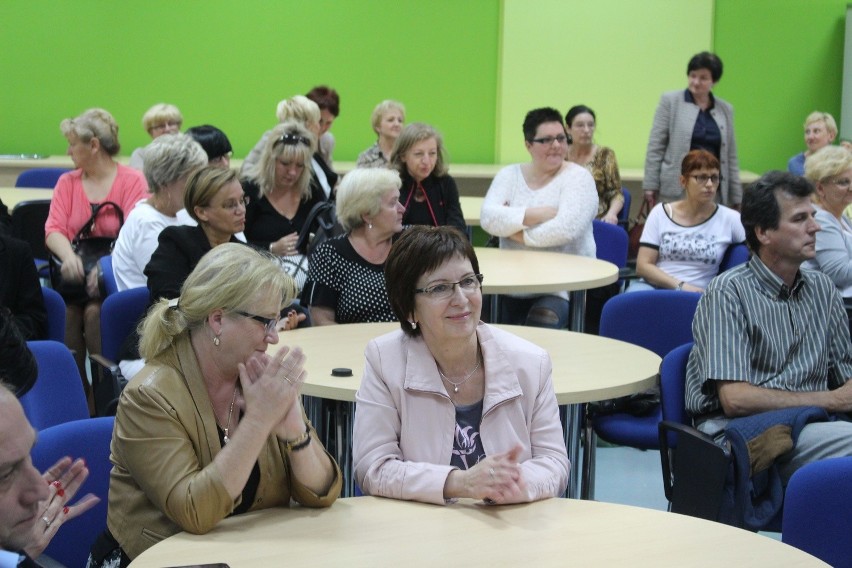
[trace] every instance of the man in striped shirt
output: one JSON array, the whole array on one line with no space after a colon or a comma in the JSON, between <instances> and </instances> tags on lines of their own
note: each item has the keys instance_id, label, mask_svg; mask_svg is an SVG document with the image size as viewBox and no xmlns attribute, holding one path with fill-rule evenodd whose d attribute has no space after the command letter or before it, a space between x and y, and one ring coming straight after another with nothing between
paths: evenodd
<instances>
[{"instance_id":1,"label":"man in striped shirt","mask_svg":"<svg viewBox=\"0 0 852 568\"><path fill-rule=\"evenodd\" d=\"M687 365L686 406L698 429L719 439L729 419L777 409L802 406L819 406L831 413L852 412L852 349L849 326L842 299L830 279L820 272L800 268L801 263L815 256L815 234L820 230L810 198L814 188L803 178L784 172L767 172L745 192L742 204L742 220L753 256L749 262L718 276L708 286L699 303L693 324L695 343ZM784 482L803 464L828 457L852 455L852 423L842 421L811 423L801 431L796 447L778 460Z\"/></svg>"}]
</instances>

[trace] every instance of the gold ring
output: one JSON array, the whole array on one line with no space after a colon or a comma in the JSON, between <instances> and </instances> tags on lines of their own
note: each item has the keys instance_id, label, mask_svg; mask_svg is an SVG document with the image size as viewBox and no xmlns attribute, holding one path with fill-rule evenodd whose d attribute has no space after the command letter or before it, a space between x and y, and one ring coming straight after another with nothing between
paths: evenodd
<instances>
[{"instance_id":1,"label":"gold ring","mask_svg":"<svg viewBox=\"0 0 852 568\"><path fill-rule=\"evenodd\" d=\"M293 383L291 379L289 377L285 376L284 379L285 380L290 384L293 385Z\"/></svg>"}]
</instances>

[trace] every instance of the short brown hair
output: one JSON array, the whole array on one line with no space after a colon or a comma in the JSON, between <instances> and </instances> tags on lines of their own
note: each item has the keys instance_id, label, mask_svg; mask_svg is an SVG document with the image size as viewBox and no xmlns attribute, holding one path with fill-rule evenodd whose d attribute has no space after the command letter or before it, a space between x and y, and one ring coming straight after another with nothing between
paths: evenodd
<instances>
[{"instance_id":1,"label":"short brown hair","mask_svg":"<svg viewBox=\"0 0 852 568\"><path fill-rule=\"evenodd\" d=\"M684 158L682 162L681 175L686 176L691 172L703 169L713 169L720 170L720 165L719 160L711 153L705 150L691 150Z\"/></svg>"},{"instance_id":2,"label":"short brown hair","mask_svg":"<svg viewBox=\"0 0 852 568\"><path fill-rule=\"evenodd\" d=\"M414 225L404 230L400 237L393 245L386 261L384 271L389 301L402 329L407 335L415 337L420 335L420 329L412 329L408 319L414 312L417 283L421 276L437 268L454 257L461 257L469 260L474 272L479 274L479 264L474 249L465 235L456 228L448 226L434 226Z\"/></svg>"}]
</instances>

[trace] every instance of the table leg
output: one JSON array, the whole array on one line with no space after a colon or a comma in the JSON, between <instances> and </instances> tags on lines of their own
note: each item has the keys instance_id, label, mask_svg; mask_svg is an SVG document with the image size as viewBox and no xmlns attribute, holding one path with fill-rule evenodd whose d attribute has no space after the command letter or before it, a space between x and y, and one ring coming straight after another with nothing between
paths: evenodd
<instances>
[{"instance_id":1,"label":"table leg","mask_svg":"<svg viewBox=\"0 0 852 568\"><path fill-rule=\"evenodd\" d=\"M577 290L569 293L569 304L570 315L569 330L572 331L582 333L584 329L586 298L586 290Z\"/></svg>"},{"instance_id":2,"label":"table leg","mask_svg":"<svg viewBox=\"0 0 852 568\"><path fill-rule=\"evenodd\" d=\"M577 498L581 495L582 489L582 472L580 456L580 433L582 430L582 404L572 404L560 407L563 420L563 429L568 456L570 463L570 474L567 495L570 498Z\"/></svg>"}]
</instances>

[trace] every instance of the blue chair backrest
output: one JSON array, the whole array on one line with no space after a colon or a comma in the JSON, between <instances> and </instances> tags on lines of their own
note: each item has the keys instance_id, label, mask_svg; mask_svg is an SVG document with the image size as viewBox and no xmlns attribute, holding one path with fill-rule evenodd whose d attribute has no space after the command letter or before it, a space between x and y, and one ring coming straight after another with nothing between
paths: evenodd
<instances>
[{"instance_id":1,"label":"blue chair backrest","mask_svg":"<svg viewBox=\"0 0 852 568\"><path fill-rule=\"evenodd\" d=\"M100 258L99 261L100 270L102 275L105 289L107 297L119 291L118 290L117 284L114 273L112 259L111 255L107 255Z\"/></svg>"},{"instance_id":2,"label":"blue chair backrest","mask_svg":"<svg viewBox=\"0 0 852 568\"><path fill-rule=\"evenodd\" d=\"M65 339L66 307L64 300L59 293L52 289L42 286L41 288L47 315L47 339L59 342L64 343Z\"/></svg>"},{"instance_id":3,"label":"blue chair backrest","mask_svg":"<svg viewBox=\"0 0 852 568\"><path fill-rule=\"evenodd\" d=\"M36 168L22 171L18 176L15 183L15 187L38 188L42 188L53 189L61 175L71 170L67 168Z\"/></svg>"},{"instance_id":4,"label":"blue chair backrest","mask_svg":"<svg viewBox=\"0 0 852 568\"><path fill-rule=\"evenodd\" d=\"M676 347L693 340L692 331L692 322L701 294L672 290L651 290L620 294L607 301L602 310L599 335L628 342L648 349L663 357Z\"/></svg>"},{"instance_id":5,"label":"blue chair backrest","mask_svg":"<svg viewBox=\"0 0 852 568\"><path fill-rule=\"evenodd\" d=\"M685 405L685 393L686 365L694 343L690 342L671 350L663 359L660 372L660 383L662 416L664 420L684 424L690 424L691 422L686 412Z\"/></svg>"},{"instance_id":6,"label":"blue chair backrest","mask_svg":"<svg viewBox=\"0 0 852 568\"><path fill-rule=\"evenodd\" d=\"M720 263L719 272L720 273L745 263L750 259L750 251L746 244L740 243L738 244L733 244L728 247Z\"/></svg>"},{"instance_id":7,"label":"blue chair backrest","mask_svg":"<svg viewBox=\"0 0 852 568\"><path fill-rule=\"evenodd\" d=\"M149 292L147 288L141 287L117 292L107 297L102 303L100 319L101 323L101 352L103 356L114 362L118 362L122 344L141 318L148 306L149 300Z\"/></svg>"},{"instance_id":8,"label":"blue chair backrest","mask_svg":"<svg viewBox=\"0 0 852 568\"><path fill-rule=\"evenodd\" d=\"M88 418L89 411L78 368L73 356L68 348L63 343L48 341L30 341L26 344L33 354L38 364L38 376L33 388L20 399L26 415L33 427L38 431L65 422Z\"/></svg>"},{"instance_id":9,"label":"blue chair backrest","mask_svg":"<svg viewBox=\"0 0 852 568\"><path fill-rule=\"evenodd\" d=\"M109 459L114 417L100 417L69 422L41 430L32 452L33 463L39 471L44 471L65 456L85 459L90 474L77 493L77 498L90 493L100 497L100 502L80 517L64 523L45 551L48 556L70 568L84 568L92 544L106 528L109 476L112 467Z\"/></svg>"},{"instance_id":10,"label":"blue chair backrest","mask_svg":"<svg viewBox=\"0 0 852 568\"><path fill-rule=\"evenodd\" d=\"M624 203L622 209L618 215L619 224L625 228L627 228L629 222L629 218L632 198L630 193L628 189L622 186L622 194L624 199Z\"/></svg>"},{"instance_id":11,"label":"blue chair backrest","mask_svg":"<svg viewBox=\"0 0 852 568\"><path fill-rule=\"evenodd\" d=\"M595 219L593 222L593 236L596 246L596 259L608 261L614 264L619 268L623 268L626 266L628 253L628 236L626 231L618 225L614 225Z\"/></svg>"},{"instance_id":12,"label":"blue chair backrest","mask_svg":"<svg viewBox=\"0 0 852 568\"><path fill-rule=\"evenodd\" d=\"M789 480L785 496L782 527L782 541L806 552L835 567L848 567L852 566L852 500L852 457L843 457L813 462L797 470Z\"/></svg>"}]
</instances>

